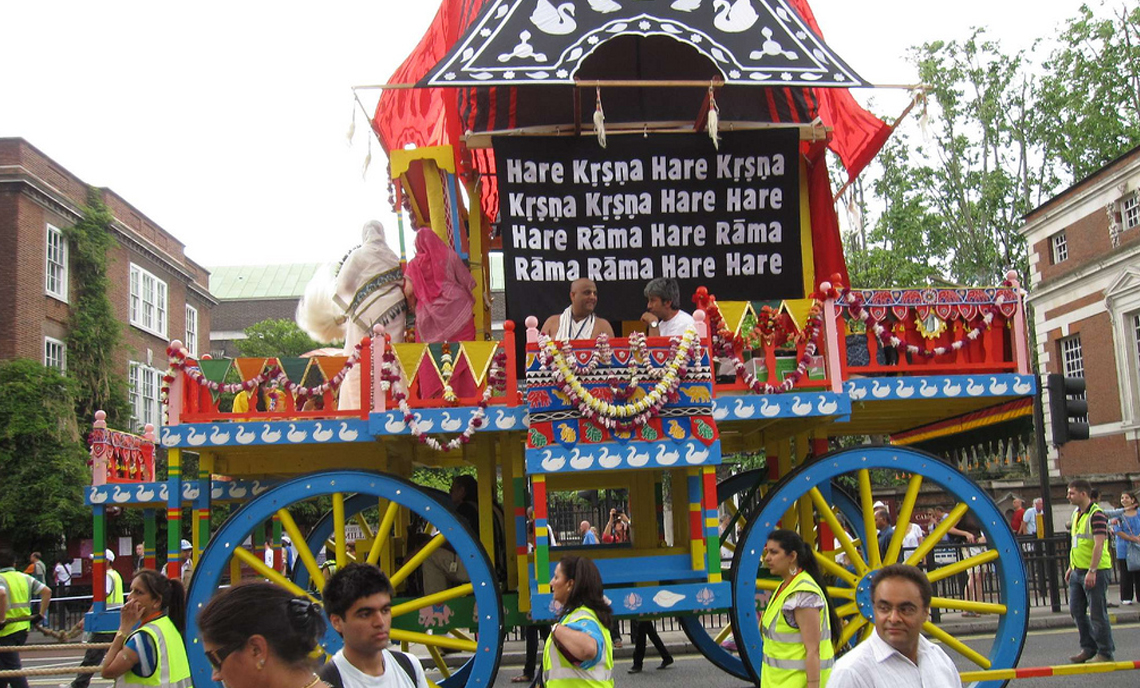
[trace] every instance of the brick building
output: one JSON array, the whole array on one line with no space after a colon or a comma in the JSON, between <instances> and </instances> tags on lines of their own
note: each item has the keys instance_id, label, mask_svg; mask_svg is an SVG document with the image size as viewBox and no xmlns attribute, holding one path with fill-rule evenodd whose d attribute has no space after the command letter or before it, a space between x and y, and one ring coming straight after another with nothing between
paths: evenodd
<instances>
[{"instance_id":1,"label":"brick building","mask_svg":"<svg viewBox=\"0 0 1140 688\"><path fill-rule=\"evenodd\" d=\"M1051 474L1065 476L1140 472L1140 146L1031 211L1019 232L1028 240L1030 255L1030 297L1041 372L1085 376L1089 409L1090 439L1052 448L1052 431L1046 419Z\"/></svg>"},{"instance_id":2,"label":"brick building","mask_svg":"<svg viewBox=\"0 0 1140 688\"><path fill-rule=\"evenodd\" d=\"M238 357L236 341L245 338L244 330L250 326L268 319L294 320L297 305L308 283L321 264L307 264L263 265L210 267L210 292L219 302L212 315L212 327L209 332L210 352L215 357Z\"/></svg>"},{"instance_id":3,"label":"brick building","mask_svg":"<svg viewBox=\"0 0 1140 688\"><path fill-rule=\"evenodd\" d=\"M68 325L75 287L65 230L79 221L91 187L22 138L0 138L0 256L0 294L0 359L30 358L66 371ZM209 272L185 256L185 245L108 187L95 189L114 217L112 230L116 245L108 256L109 295L116 315L123 325L124 343L116 362L129 381L131 402L137 424L161 424L160 390L169 339L182 339L195 354L207 344L212 309L216 302L208 290Z\"/></svg>"}]
</instances>

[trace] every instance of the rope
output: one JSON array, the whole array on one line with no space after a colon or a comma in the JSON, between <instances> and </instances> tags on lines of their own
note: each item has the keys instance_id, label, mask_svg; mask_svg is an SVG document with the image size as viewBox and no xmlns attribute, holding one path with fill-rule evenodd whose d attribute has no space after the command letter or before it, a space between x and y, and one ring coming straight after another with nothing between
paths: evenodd
<instances>
[{"instance_id":1,"label":"rope","mask_svg":"<svg viewBox=\"0 0 1140 688\"><path fill-rule=\"evenodd\" d=\"M0 671L0 679L35 676L47 676L81 674L94 674L101 671L101 666L81 666L72 668L60 667L38 668L28 668L17 670L10 670Z\"/></svg>"},{"instance_id":2,"label":"rope","mask_svg":"<svg viewBox=\"0 0 1140 688\"><path fill-rule=\"evenodd\" d=\"M28 652L55 651L63 649L69 650L108 649L112 643L68 643L52 645L50 644L38 645L10 646L0 646L0 652Z\"/></svg>"}]
</instances>

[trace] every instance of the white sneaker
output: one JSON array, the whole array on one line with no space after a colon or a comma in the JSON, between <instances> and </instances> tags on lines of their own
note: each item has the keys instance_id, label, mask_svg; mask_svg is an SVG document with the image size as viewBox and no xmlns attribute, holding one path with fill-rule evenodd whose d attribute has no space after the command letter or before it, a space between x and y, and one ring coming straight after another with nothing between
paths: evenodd
<instances>
[{"instance_id":1,"label":"white sneaker","mask_svg":"<svg viewBox=\"0 0 1140 688\"><path fill-rule=\"evenodd\" d=\"M1129 599L1130 600L1122 600L1121 603L1123 605L1131 605L1134 603L1133 600Z\"/></svg>"}]
</instances>

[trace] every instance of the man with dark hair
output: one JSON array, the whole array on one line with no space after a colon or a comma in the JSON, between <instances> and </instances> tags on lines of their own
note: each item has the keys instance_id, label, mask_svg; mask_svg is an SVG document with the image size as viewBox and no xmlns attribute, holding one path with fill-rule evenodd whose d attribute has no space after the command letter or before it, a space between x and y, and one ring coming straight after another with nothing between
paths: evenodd
<instances>
[{"instance_id":1,"label":"man with dark hair","mask_svg":"<svg viewBox=\"0 0 1140 688\"><path fill-rule=\"evenodd\" d=\"M921 635L921 630L929 615L933 587L926 576L919 568L902 564L894 564L882 568L873 576L871 592L874 614L875 633L837 661L827 683L828 688L911 688L916 685L925 688L960 688L961 681L954 663L944 651Z\"/></svg>"},{"instance_id":2,"label":"man with dark hair","mask_svg":"<svg viewBox=\"0 0 1140 688\"><path fill-rule=\"evenodd\" d=\"M39 614L31 615L31 598L39 594L41 604L40 610L48 610L52 594L50 588L34 578L14 569L16 559L12 550L0 550L0 586L7 601L7 610L4 617L5 623L0 629L0 646L12 647L25 645L31 623L38 623L42 618ZM20 670L22 666L18 652L14 651L0 652L0 671ZM0 685L8 685L14 688L28 688L28 681L23 677L0 679Z\"/></svg>"},{"instance_id":3,"label":"man with dark hair","mask_svg":"<svg viewBox=\"0 0 1140 688\"><path fill-rule=\"evenodd\" d=\"M1090 660L1097 662L1113 662L1115 649L1107 609L1107 590L1112 562L1105 550L1108 533L1108 519L1093 497L1094 490L1088 481L1079 479L1069 482L1067 493L1068 501L1076 507L1071 520L1071 535L1070 564L1064 577L1070 588L1069 595L1070 611L1078 629L1081 652L1069 658L1072 663L1084 663Z\"/></svg>"},{"instance_id":4,"label":"man with dark hair","mask_svg":"<svg viewBox=\"0 0 1140 688\"><path fill-rule=\"evenodd\" d=\"M375 565L350 563L331 576L323 591L326 612L332 626L343 637L344 645L319 672L322 679L334 688L429 688L419 659L409 654L389 649L394 589L388 577Z\"/></svg>"},{"instance_id":5,"label":"man with dark hair","mask_svg":"<svg viewBox=\"0 0 1140 688\"><path fill-rule=\"evenodd\" d=\"M694 322L692 316L679 308L680 300L679 284L675 280L668 278L655 278L646 285L643 293L647 300L646 311L640 319L647 324L649 336L681 336Z\"/></svg>"}]
</instances>

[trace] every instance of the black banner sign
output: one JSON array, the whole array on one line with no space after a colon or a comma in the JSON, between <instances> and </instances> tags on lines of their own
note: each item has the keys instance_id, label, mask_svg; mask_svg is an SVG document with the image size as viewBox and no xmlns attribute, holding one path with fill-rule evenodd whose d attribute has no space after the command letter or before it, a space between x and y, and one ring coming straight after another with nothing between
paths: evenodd
<instances>
[{"instance_id":1,"label":"black banner sign","mask_svg":"<svg viewBox=\"0 0 1140 688\"><path fill-rule=\"evenodd\" d=\"M594 137L496 137L494 141L499 191L508 316L520 324L528 314L542 320L569 305L569 283L585 276L599 285L598 315L613 320L637 320L644 311L643 285L655 277L673 277L681 286L681 308L691 311L691 296L701 284L722 300L762 300L803 297L803 276L801 250L798 133L792 129L723 133L718 152L703 135L611 136L604 150Z\"/></svg>"}]
</instances>

